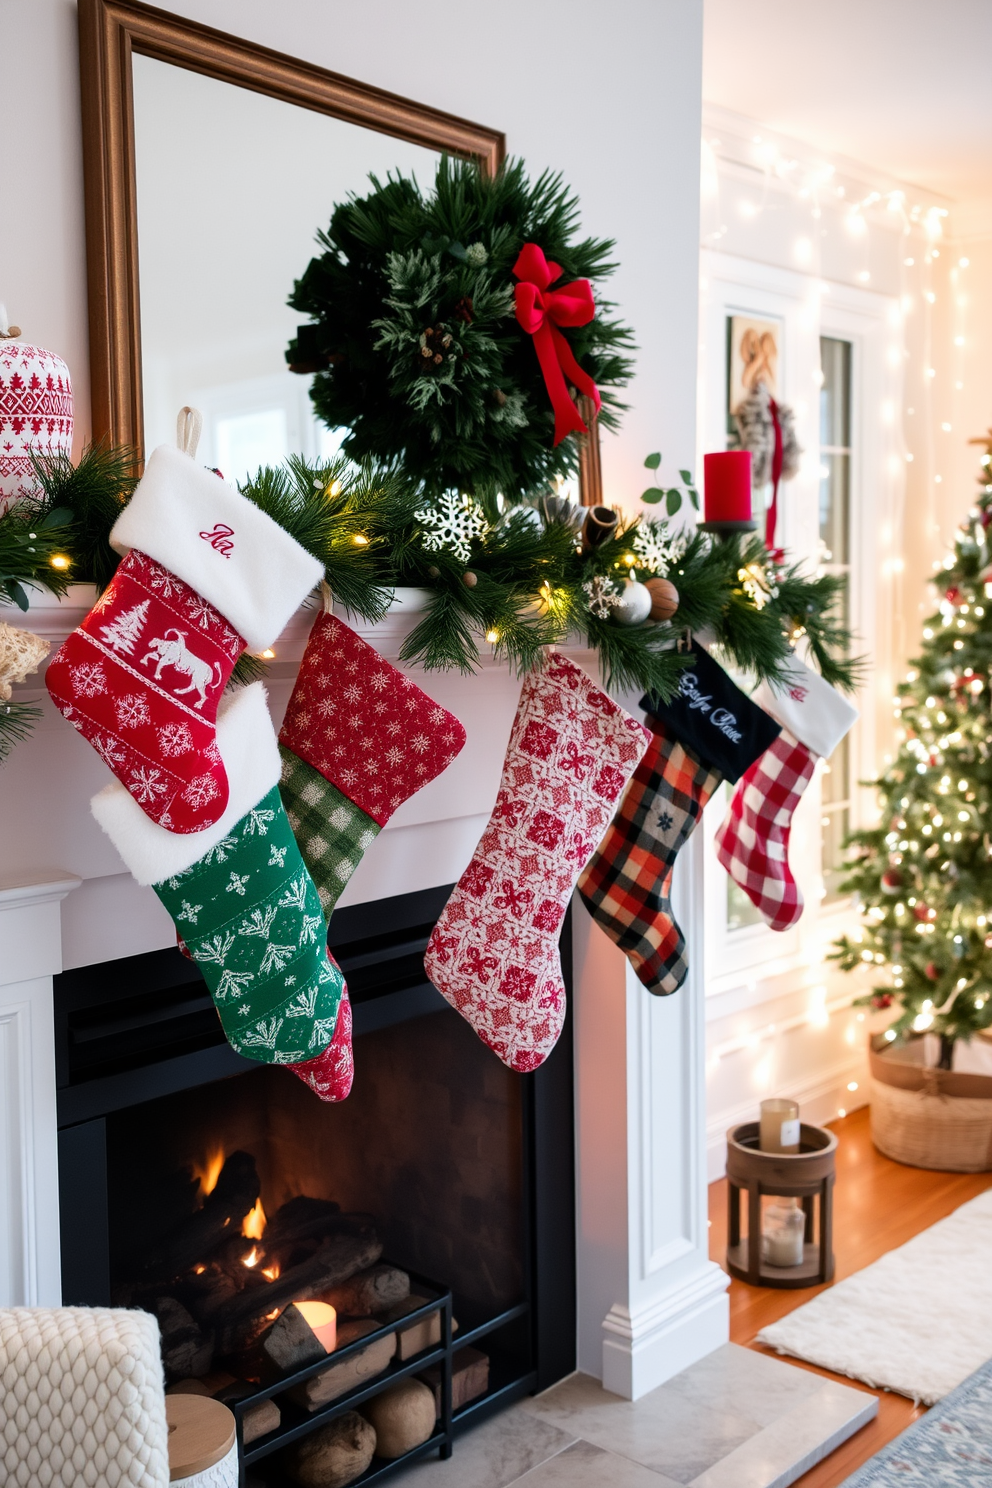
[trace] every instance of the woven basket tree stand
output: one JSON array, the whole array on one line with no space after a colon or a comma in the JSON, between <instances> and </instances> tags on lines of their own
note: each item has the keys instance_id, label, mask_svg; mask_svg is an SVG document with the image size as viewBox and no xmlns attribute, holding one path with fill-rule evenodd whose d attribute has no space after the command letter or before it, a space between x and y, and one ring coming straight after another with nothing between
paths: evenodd
<instances>
[{"instance_id":1,"label":"woven basket tree stand","mask_svg":"<svg viewBox=\"0 0 992 1488\"><path fill-rule=\"evenodd\" d=\"M910 1166L942 1171L963 1172L992 1171L992 1077L935 1069L887 1058L876 1045L885 1043L874 1037L869 1046L871 1078L871 1136L876 1149L894 1160Z\"/></svg>"}]
</instances>

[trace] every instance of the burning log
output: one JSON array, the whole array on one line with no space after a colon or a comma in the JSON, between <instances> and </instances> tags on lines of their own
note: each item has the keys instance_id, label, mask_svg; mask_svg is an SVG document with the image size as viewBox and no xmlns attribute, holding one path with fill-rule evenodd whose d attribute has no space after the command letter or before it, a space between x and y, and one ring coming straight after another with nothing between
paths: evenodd
<instances>
[{"instance_id":1,"label":"burning log","mask_svg":"<svg viewBox=\"0 0 992 1488\"><path fill-rule=\"evenodd\" d=\"M281 1273L262 1288L253 1286L222 1303L212 1316L212 1321L217 1330L217 1347L222 1354L233 1354L248 1348L258 1339L275 1312L292 1302L320 1296L376 1262L382 1254L382 1244L373 1234L364 1237L347 1234L333 1235L323 1240L309 1258Z\"/></svg>"},{"instance_id":2,"label":"burning log","mask_svg":"<svg viewBox=\"0 0 992 1488\"><path fill-rule=\"evenodd\" d=\"M360 1238L374 1236L374 1218L370 1215L341 1212L337 1203L298 1196L279 1208L264 1231L264 1250L267 1263L273 1263L283 1270L298 1264L312 1254L324 1240L336 1235L349 1235Z\"/></svg>"},{"instance_id":3,"label":"burning log","mask_svg":"<svg viewBox=\"0 0 992 1488\"><path fill-rule=\"evenodd\" d=\"M330 1303L341 1316L356 1318L370 1317L410 1297L410 1282L408 1274L398 1268L387 1265L379 1265L357 1274L339 1286L322 1295L319 1300Z\"/></svg>"},{"instance_id":4,"label":"burning log","mask_svg":"<svg viewBox=\"0 0 992 1488\"><path fill-rule=\"evenodd\" d=\"M213 1191L207 1196L202 1207L184 1220L160 1245L153 1247L145 1258L144 1269L146 1277L168 1281L207 1261L217 1247L240 1232L242 1223L259 1199L260 1185L254 1158L248 1153L236 1151L226 1159Z\"/></svg>"},{"instance_id":5,"label":"burning log","mask_svg":"<svg viewBox=\"0 0 992 1488\"><path fill-rule=\"evenodd\" d=\"M163 1365L169 1374L181 1379L205 1374L209 1370L213 1353L213 1334L203 1333L185 1307L172 1297L161 1297L153 1307L159 1322Z\"/></svg>"},{"instance_id":6,"label":"burning log","mask_svg":"<svg viewBox=\"0 0 992 1488\"><path fill-rule=\"evenodd\" d=\"M267 1331L262 1339L262 1352L281 1374L290 1374L326 1357L326 1350L302 1314L294 1305L290 1304Z\"/></svg>"}]
</instances>

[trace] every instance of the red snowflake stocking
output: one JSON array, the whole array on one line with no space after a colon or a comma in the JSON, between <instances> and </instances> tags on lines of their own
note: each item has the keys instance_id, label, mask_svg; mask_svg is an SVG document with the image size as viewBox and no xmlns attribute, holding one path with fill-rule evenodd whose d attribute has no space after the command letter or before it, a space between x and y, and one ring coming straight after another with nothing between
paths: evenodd
<instances>
[{"instance_id":1,"label":"red snowflake stocking","mask_svg":"<svg viewBox=\"0 0 992 1488\"><path fill-rule=\"evenodd\" d=\"M327 919L370 843L401 804L441 773L463 748L466 734L460 722L332 614L324 613L314 623L279 738L282 758L281 794L303 858L316 885Z\"/></svg>"},{"instance_id":2,"label":"red snowflake stocking","mask_svg":"<svg viewBox=\"0 0 992 1488\"><path fill-rule=\"evenodd\" d=\"M510 1068L531 1071L548 1056L560 1033L566 1007L557 940L567 905L577 879L607 827L623 789L645 751L650 735L570 660L554 654L542 671L532 673L524 682L493 815L470 864L456 886L430 938L424 962L431 981Z\"/></svg>"},{"instance_id":3,"label":"red snowflake stocking","mask_svg":"<svg viewBox=\"0 0 992 1488\"><path fill-rule=\"evenodd\" d=\"M110 543L125 556L109 588L49 664L45 683L58 709L90 741L152 821L176 833L195 833L211 827L225 813L229 788L214 736L217 705L238 655L248 645L260 650L269 646L321 575L321 565L268 516L229 485L179 451L163 446L153 452L137 489L112 530Z\"/></svg>"}]
</instances>

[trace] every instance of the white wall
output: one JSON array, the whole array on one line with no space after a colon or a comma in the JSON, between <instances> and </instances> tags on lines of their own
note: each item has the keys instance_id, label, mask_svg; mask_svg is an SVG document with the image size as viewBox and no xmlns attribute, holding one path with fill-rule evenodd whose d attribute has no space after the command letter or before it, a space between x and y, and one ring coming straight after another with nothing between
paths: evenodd
<instances>
[{"instance_id":1,"label":"white wall","mask_svg":"<svg viewBox=\"0 0 992 1488\"><path fill-rule=\"evenodd\" d=\"M585 230L617 239L618 270L611 290L638 337L637 371L623 432L604 441L607 498L633 504L643 484L643 454L661 447L671 473L694 455L699 140L702 0L628 0L604 22L601 6L577 0L564 21L555 9L509 0L497 10L476 0L426 0L416 8L395 0L366 0L360 7L337 0L198 0L175 8L191 18L505 131L510 153L523 156L532 172L558 168L580 196ZM78 444L89 436L84 238L75 6L71 0L6 0L0 11L0 55L16 63L17 85L0 90L0 173L7 202L17 202L17 223L5 220L0 297L26 333L66 356L75 386ZM67 901L64 956L67 967L169 944L171 927L151 894L136 889L88 819L88 797L110 777L99 760L58 716L48 716L33 745L18 750L0 775L0 815L12 826L0 848L0 867L16 872L43 857L47 866L71 866L85 885ZM485 759L483 790L495 792L497 759ZM18 695L44 700L36 684ZM25 100L34 100L26 128Z\"/></svg>"}]
</instances>

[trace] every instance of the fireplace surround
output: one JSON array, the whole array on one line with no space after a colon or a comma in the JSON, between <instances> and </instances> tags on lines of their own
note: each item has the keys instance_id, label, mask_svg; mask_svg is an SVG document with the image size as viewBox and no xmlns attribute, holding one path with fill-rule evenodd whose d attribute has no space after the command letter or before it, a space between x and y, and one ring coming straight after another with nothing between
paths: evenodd
<instances>
[{"instance_id":1,"label":"fireplace surround","mask_svg":"<svg viewBox=\"0 0 992 1488\"><path fill-rule=\"evenodd\" d=\"M689 981L675 997L648 997L619 953L576 902L563 946L572 955L572 1110L538 1122L533 1140L554 1160L574 1138L576 1274L575 1315L565 1334L579 1367L617 1394L636 1399L727 1340L726 1274L707 1258L701 842L697 833L678 857L674 907L692 953ZM81 1248L88 1242L70 1211L59 1214L59 1127L80 1127L110 1116L96 1100L96 1082L56 1077L53 977L63 971L92 975L86 968L120 966L130 958L174 952L174 930L152 893L137 888L87 810L88 798L106 782L106 768L32 687L20 691L46 710L29 747L16 750L2 772L3 860L0 878L0 1179L7 1202L0 1207L0 1305L58 1305L61 1299L60 1233L71 1227ZM464 723L467 746L446 773L401 808L369 849L340 903L350 911L415 893L442 894L466 867L492 808L520 683L490 657L473 677L413 671L419 685ZM312 612L300 611L277 644L267 689L277 725L305 643ZM57 647L92 604L92 590L77 585L63 600L32 601L32 628ZM178 1089L172 1054L160 1061L152 1090L146 1070L104 1067L100 1077L118 1092L120 1109ZM185 1030L192 1041L173 1055L203 1070L203 1084L246 1067L222 1046L198 1044L195 1006ZM395 663L415 615L398 614L358 632ZM76 1042L74 1060L103 1058L110 1044L94 1039ZM558 1278L554 1272L533 1298L539 1312ZM567 652L595 675L595 659L578 647ZM150 1037L147 1031L120 1029L114 1038ZM437 994L423 987L416 995L437 1007ZM373 1002L384 1014L391 1004L382 996ZM636 714L638 700L620 698ZM537 1080L534 1103L545 1100Z\"/></svg>"}]
</instances>

